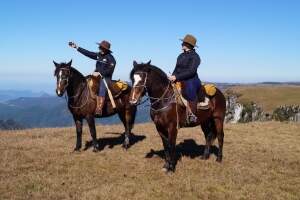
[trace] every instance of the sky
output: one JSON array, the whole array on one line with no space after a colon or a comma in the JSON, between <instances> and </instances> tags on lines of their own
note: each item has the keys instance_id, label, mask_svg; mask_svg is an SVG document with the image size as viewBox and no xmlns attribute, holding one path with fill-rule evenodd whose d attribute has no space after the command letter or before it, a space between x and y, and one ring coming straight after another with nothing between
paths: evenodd
<instances>
[{"instance_id":1,"label":"sky","mask_svg":"<svg viewBox=\"0 0 300 200\"><path fill-rule=\"evenodd\" d=\"M49 0L30 0L22 1L11 0L0 2L0 90L13 89L25 89L35 91L41 91L54 92L56 81L53 75L54 67L52 61L61 62L67 62L72 58L74 67L85 75L90 74L95 68L95 61L84 56L67 45L68 41L73 41L82 47L92 51L98 51L96 43L104 39L111 42L111 48L116 59L117 63L113 78L117 79L128 80L133 61L144 62L151 60L153 65L160 67L167 73L172 72L175 66L177 57L181 52L181 39L187 34L193 34L197 39L197 51L202 61L198 69L198 75L202 81L216 82L249 83L268 81L300 81L300 1L286 0L209 0L175 1L161 0L141 1L89 0L85 1Z\"/></svg>"}]
</instances>

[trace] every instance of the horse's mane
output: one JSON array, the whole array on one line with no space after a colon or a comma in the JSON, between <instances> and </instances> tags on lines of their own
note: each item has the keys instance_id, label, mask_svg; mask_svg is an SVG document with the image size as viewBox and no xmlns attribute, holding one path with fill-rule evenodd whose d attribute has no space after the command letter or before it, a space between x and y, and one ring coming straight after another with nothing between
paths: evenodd
<instances>
[{"instance_id":1,"label":"horse's mane","mask_svg":"<svg viewBox=\"0 0 300 200\"><path fill-rule=\"evenodd\" d=\"M169 81L167 76L166 73L159 68L153 65L146 63L147 64L143 63L133 66L135 67L131 70L130 77L130 78L133 82L133 77L134 73L138 72L139 71L148 73L152 73L152 71L155 75L154 78L158 78L160 79L159 81L164 83L168 83Z\"/></svg>"},{"instance_id":2,"label":"horse's mane","mask_svg":"<svg viewBox=\"0 0 300 200\"><path fill-rule=\"evenodd\" d=\"M70 67L72 73L76 73L80 78L85 79L85 76L83 74L73 67Z\"/></svg>"},{"instance_id":3,"label":"horse's mane","mask_svg":"<svg viewBox=\"0 0 300 200\"><path fill-rule=\"evenodd\" d=\"M70 70L71 72L75 74L80 78L85 79L85 78L82 73L78 71L78 70L71 66L71 67L68 66L67 63L63 63L65 62L59 64L61 65L55 69L54 75L56 76L61 68L70 68Z\"/></svg>"}]
</instances>

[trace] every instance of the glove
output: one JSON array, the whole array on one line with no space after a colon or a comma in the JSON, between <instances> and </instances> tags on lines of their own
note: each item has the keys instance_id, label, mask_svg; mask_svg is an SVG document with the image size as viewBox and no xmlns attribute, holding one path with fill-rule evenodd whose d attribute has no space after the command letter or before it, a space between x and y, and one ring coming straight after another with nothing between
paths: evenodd
<instances>
[{"instance_id":1,"label":"glove","mask_svg":"<svg viewBox=\"0 0 300 200\"><path fill-rule=\"evenodd\" d=\"M78 49L77 48L79 47L73 42L69 42L68 45L72 48Z\"/></svg>"},{"instance_id":2,"label":"glove","mask_svg":"<svg viewBox=\"0 0 300 200\"><path fill-rule=\"evenodd\" d=\"M93 72L92 75L93 76L97 77L102 75L98 72Z\"/></svg>"}]
</instances>

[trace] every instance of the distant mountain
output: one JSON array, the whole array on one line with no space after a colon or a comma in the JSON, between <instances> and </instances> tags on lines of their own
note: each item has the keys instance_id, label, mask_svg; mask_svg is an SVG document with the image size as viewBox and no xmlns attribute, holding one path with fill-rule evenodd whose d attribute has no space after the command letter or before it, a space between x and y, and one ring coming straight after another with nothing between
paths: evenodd
<instances>
[{"instance_id":1,"label":"distant mountain","mask_svg":"<svg viewBox=\"0 0 300 200\"><path fill-rule=\"evenodd\" d=\"M11 119L7 120L0 120L0 130L15 130L24 129L24 126L23 126Z\"/></svg>"},{"instance_id":2,"label":"distant mountain","mask_svg":"<svg viewBox=\"0 0 300 200\"><path fill-rule=\"evenodd\" d=\"M33 92L29 90L0 90L0 102L2 102L14 99L21 97L34 97L47 96L51 96L45 92L41 91L42 92Z\"/></svg>"},{"instance_id":3,"label":"distant mountain","mask_svg":"<svg viewBox=\"0 0 300 200\"><path fill-rule=\"evenodd\" d=\"M23 126L28 128L39 127L57 127L70 126L74 124L72 116L68 110L66 101L64 98L60 98L53 96L44 96L40 97L23 97L8 101L0 103L0 119L4 120L13 119L19 123ZM139 106L136 119L136 123L142 123L150 121L149 112L149 107ZM97 119L96 122L106 124L116 124L121 123L119 116L116 115L106 118Z\"/></svg>"},{"instance_id":4,"label":"distant mountain","mask_svg":"<svg viewBox=\"0 0 300 200\"><path fill-rule=\"evenodd\" d=\"M262 82L261 84L276 85L299 85L300 87L300 82Z\"/></svg>"}]
</instances>

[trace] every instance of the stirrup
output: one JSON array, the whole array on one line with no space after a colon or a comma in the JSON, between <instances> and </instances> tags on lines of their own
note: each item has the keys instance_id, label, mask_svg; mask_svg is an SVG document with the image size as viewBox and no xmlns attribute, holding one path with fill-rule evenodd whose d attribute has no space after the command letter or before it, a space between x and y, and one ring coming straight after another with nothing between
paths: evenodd
<instances>
[{"instance_id":1,"label":"stirrup","mask_svg":"<svg viewBox=\"0 0 300 200\"><path fill-rule=\"evenodd\" d=\"M198 118L197 117L195 114L191 113L189 113L187 117L187 120L188 124L195 123L196 123Z\"/></svg>"},{"instance_id":2,"label":"stirrup","mask_svg":"<svg viewBox=\"0 0 300 200\"><path fill-rule=\"evenodd\" d=\"M101 109L97 107L96 107L95 111L95 115L100 115L101 117L102 114L102 110L104 109Z\"/></svg>"}]
</instances>

